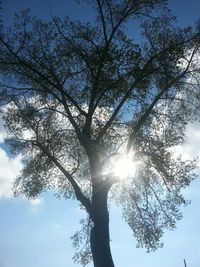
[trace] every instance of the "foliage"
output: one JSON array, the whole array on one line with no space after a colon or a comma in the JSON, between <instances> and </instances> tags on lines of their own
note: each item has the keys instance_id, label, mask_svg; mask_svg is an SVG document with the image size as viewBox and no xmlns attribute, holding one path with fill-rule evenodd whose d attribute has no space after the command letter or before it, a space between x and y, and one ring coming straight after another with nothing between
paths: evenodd
<instances>
[{"instance_id":1,"label":"foliage","mask_svg":"<svg viewBox=\"0 0 200 267\"><path fill-rule=\"evenodd\" d=\"M186 203L181 190L188 186L194 177L193 173L195 162L183 161L180 156L176 157L174 153L175 146L185 141L185 130L188 122L192 120L199 104L198 68L193 59L199 54L199 26L194 30L190 27L182 29L175 27L175 20L166 6L166 1L152 0L133 1L129 0L97 0L91 2L97 14L97 20L94 24L72 21L67 17L63 20L54 16L51 21L45 22L30 15L29 11L24 11L15 17L13 28L8 29L1 24L0 44L1 96L3 117L10 135L8 141L14 153L22 153L24 157L24 168L20 176L16 179L14 187L16 194L23 193L29 198L36 197L42 192L52 188L66 198L74 196L78 199L92 220L92 212L93 198L96 187L105 187L122 208L125 220L131 228L139 246L144 246L149 250L154 250L161 245L160 241L164 228L173 229L177 220L181 218L179 206ZM119 157L124 153L133 153L133 160L140 163L135 173L122 180L114 176L112 171L105 173L105 169L110 167L113 158ZM136 42L134 35L134 26L140 27L141 33L140 41ZM75 234L74 239L77 245L83 237L89 242L88 236ZM88 258L81 254L81 263L86 264ZM89 229L93 227L89 223Z\"/></svg>"}]
</instances>

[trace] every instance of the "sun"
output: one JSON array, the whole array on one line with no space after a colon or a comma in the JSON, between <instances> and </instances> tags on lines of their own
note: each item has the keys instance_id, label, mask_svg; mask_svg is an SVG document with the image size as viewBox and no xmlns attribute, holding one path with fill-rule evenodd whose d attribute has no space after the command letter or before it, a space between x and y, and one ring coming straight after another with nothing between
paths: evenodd
<instances>
[{"instance_id":1,"label":"sun","mask_svg":"<svg viewBox=\"0 0 200 267\"><path fill-rule=\"evenodd\" d=\"M129 153L128 155L126 154L121 154L112 158L108 164L108 167L106 171L107 174L111 174L111 172L113 176L116 177L122 181L129 177L133 177L138 169L138 166L140 162L135 160L134 155L134 153Z\"/></svg>"},{"instance_id":2,"label":"sun","mask_svg":"<svg viewBox=\"0 0 200 267\"><path fill-rule=\"evenodd\" d=\"M126 156L122 156L124 157L120 158L113 163L113 167L112 165L114 175L120 178L121 179L123 179L129 176L131 172L131 171L133 168L133 161L129 158Z\"/></svg>"}]
</instances>

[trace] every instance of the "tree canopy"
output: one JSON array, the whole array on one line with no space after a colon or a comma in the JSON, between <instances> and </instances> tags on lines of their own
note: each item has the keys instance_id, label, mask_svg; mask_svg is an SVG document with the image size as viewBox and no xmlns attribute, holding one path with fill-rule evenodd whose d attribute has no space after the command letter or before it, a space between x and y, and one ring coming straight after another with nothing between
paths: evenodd
<instances>
[{"instance_id":1,"label":"tree canopy","mask_svg":"<svg viewBox=\"0 0 200 267\"><path fill-rule=\"evenodd\" d=\"M160 240L165 228L173 229L177 220L181 218L180 206L187 203L182 194L182 189L188 186L194 177L195 161L185 161L175 153L175 147L185 141L185 130L188 123L197 119L199 107L199 68L198 64L199 46L199 23L194 30L190 27L182 29L176 26L175 19L167 8L167 1L153 0L97 0L91 1L97 18L93 24L73 21L68 16L62 20L55 16L48 23L30 15L30 11L23 11L20 15L16 15L13 27L8 29L2 23L0 29L0 67L1 75L0 85L1 109L9 135L8 142L14 154L22 153L24 167L20 176L15 180L14 189L16 194L23 193L29 198L34 198L44 191L52 189L65 198L75 197L86 211L89 220L83 221L83 232L74 234L75 247L81 241L87 241L86 250L76 255L75 260L80 260L84 265L89 261L90 245L95 267L112 265L98 265L95 251L101 249L93 243L92 229L99 223L101 228L104 223L101 218L106 217L108 222L107 197L114 200L121 208L125 219L132 230L139 246L144 246L149 250L154 250L161 245ZM130 170L122 180L113 168L114 161L118 164L122 157L131 161ZM135 27L140 28L140 38L134 35ZM90 239L86 238L89 231Z\"/></svg>"}]
</instances>

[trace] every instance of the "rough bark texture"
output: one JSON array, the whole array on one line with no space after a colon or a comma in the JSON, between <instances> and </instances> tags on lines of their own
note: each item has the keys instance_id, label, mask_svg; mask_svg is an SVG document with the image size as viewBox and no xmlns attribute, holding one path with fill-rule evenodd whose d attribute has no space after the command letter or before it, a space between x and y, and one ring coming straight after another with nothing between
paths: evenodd
<instances>
[{"instance_id":1,"label":"rough bark texture","mask_svg":"<svg viewBox=\"0 0 200 267\"><path fill-rule=\"evenodd\" d=\"M93 193L92 206L92 215L93 227L91 231L90 241L91 245L91 249L93 258L94 266L97 267L114 267L114 265L112 257L110 248L109 225L109 215L107 205L107 198L108 190L104 186L100 187L98 185L98 187L94 189Z\"/></svg>"}]
</instances>

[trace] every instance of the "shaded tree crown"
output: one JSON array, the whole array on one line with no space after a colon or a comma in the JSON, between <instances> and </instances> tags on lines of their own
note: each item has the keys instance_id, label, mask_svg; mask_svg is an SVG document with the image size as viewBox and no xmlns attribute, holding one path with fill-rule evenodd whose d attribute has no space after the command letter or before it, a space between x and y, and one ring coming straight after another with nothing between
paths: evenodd
<instances>
[{"instance_id":1,"label":"shaded tree crown","mask_svg":"<svg viewBox=\"0 0 200 267\"><path fill-rule=\"evenodd\" d=\"M36 197L42 192L53 188L66 198L75 196L85 209L89 217L89 223L82 228L91 230L99 218L97 213L98 203L102 212L103 203L107 201L108 192L121 205L125 219L132 230L140 246L144 246L149 250L158 248L164 228L174 229L176 220L182 218L178 208L186 202L182 195L182 190L189 185L194 176L193 173L195 162L184 161L173 154L174 147L184 141L186 127L189 121L195 118L196 109L199 103L198 80L198 67L194 59L198 57L199 49L199 26L194 30L190 27L182 29L175 27L174 20L166 6L166 1L153 0L131 1L97 0L92 2L97 15L97 22L93 25L71 20L67 17L62 20L54 16L51 21L45 22L32 16L26 11L17 16L12 30L1 26L0 45L1 92L2 108L6 125L10 135L8 141L14 153L22 153L24 157L24 167L20 177L16 179L14 187L16 194L22 193L29 197ZM139 163L135 172L130 174L124 180L120 180L111 168L113 160L117 161L124 153L129 154L132 160ZM136 24L142 31L141 41L137 42L126 33L124 29L131 19L138 19ZM85 254L79 254L83 263L87 263L88 250ZM107 216L106 210L101 217Z\"/></svg>"}]
</instances>

